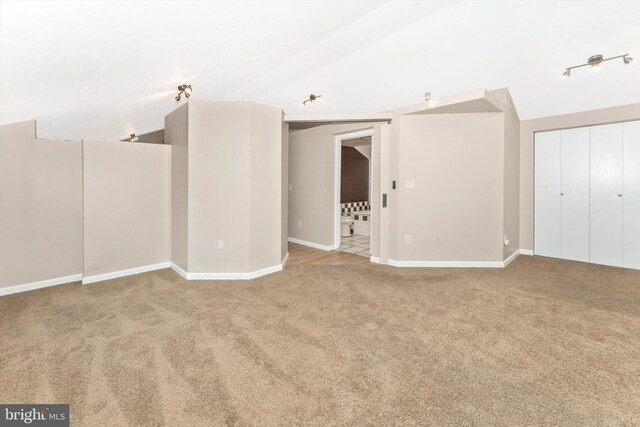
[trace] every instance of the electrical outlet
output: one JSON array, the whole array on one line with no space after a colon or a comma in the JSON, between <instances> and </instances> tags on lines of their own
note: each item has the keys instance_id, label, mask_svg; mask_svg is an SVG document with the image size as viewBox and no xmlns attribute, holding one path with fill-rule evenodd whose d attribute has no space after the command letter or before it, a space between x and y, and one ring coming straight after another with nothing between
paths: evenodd
<instances>
[{"instance_id":1,"label":"electrical outlet","mask_svg":"<svg viewBox=\"0 0 640 427\"><path fill-rule=\"evenodd\" d=\"M412 236L408 235L406 235L405 238L405 244L407 245L411 245L412 243Z\"/></svg>"},{"instance_id":2,"label":"electrical outlet","mask_svg":"<svg viewBox=\"0 0 640 427\"><path fill-rule=\"evenodd\" d=\"M298 228L302 228L302 221L300 220L298 220L297 223Z\"/></svg>"},{"instance_id":3,"label":"electrical outlet","mask_svg":"<svg viewBox=\"0 0 640 427\"><path fill-rule=\"evenodd\" d=\"M407 182L406 180L406 188L409 189L414 189L416 186L416 182L412 180L408 180Z\"/></svg>"},{"instance_id":4,"label":"electrical outlet","mask_svg":"<svg viewBox=\"0 0 640 427\"><path fill-rule=\"evenodd\" d=\"M217 243L217 249L220 250L224 249L224 241L222 240L218 240Z\"/></svg>"}]
</instances>

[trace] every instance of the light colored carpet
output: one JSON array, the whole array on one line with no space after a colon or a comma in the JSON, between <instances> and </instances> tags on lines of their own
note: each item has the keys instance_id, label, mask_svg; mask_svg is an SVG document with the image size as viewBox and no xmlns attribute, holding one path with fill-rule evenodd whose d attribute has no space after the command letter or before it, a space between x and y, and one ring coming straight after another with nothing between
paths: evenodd
<instances>
[{"instance_id":1,"label":"light colored carpet","mask_svg":"<svg viewBox=\"0 0 640 427\"><path fill-rule=\"evenodd\" d=\"M169 269L87 286L72 284L0 298L0 403L71 403L72 425L151 425L156 426L227 425L640 425L640 272L536 257L520 257L506 269L402 269L379 266L288 266L284 272L247 282L186 282Z\"/></svg>"}]
</instances>

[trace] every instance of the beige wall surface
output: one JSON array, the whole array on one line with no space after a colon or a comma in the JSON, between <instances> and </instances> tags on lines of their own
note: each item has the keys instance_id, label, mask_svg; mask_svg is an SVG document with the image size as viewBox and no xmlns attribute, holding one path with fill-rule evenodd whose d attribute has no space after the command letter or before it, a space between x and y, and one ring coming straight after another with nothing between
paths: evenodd
<instances>
[{"instance_id":1,"label":"beige wall surface","mask_svg":"<svg viewBox=\"0 0 640 427\"><path fill-rule=\"evenodd\" d=\"M476 113L472 114L446 114L394 116L393 128L395 129L392 151L392 179L398 179L398 190L392 190L392 229L389 258L400 261L502 261L503 203L503 150L504 126L502 113ZM407 181L415 181L415 189L406 188ZM412 244L405 244L405 236L412 236Z\"/></svg>"},{"instance_id":2,"label":"beige wall surface","mask_svg":"<svg viewBox=\"0 0 640 427\"><path fill-rule=\"evenodd\" d=\"M306 129L291 131L289 135L289 182L292 186L289 195L288 229L289 237L325 246L333 246L335 242L335 234L334 223L337 210L335 203L335 135L371 128L378 129L380 124L372 123L350 123L344 124L324 125ZM298 221L302 221L302 227L297 226Z\"/></svg>"},{"instance_id":3,"label":"beige wall surface","mask_svg":"<svg viewBox=\"0 0 640 427\"><path fill-rule=\"evenodd\" d=\"M250 248L250 262L249 271L255 271L280 264L282 260L281 246L282 236L282 180L283 176L282 157L283 142L282 133L282 110L276 107L255 103L250 103L250 139L249 143L250 177L250 204L249 208L250 218L249 228Z\"/></svg>"},{"instance_id":4,"label":"beige wall surface","mask_svg":"<svg viewBox=\"0 0 640 427\"><path fill-rule=\"evenodd\" d=\"M231 273L252 272L280 264L282 245L281 209L282 171L280 165L282 157L282 112L279 108L246 101L189 101L189 131L188 142L189 164L189 201L188 205L189 253L188 272L193 273ZM223 249L218 249L218 241L223 241Z\"/></svg>"},{"instance_id":5,"label":"beige wall surface","mask_svg":"<svg viewBox=\"0 0 640 427\"><path fill-rule=\"evenodd\" d=\"M284 259L288 251L288 205L289 201L288 197L289 191L289 164L288 160L289 156L289 127L288 123L284 122L284 115L281 116L282 121L281 136L282 140L281 151L281 259Z\"/></svg>"},{"instance_id":6,"label":"beige wall surface","mask_svg":"<svg viewBox=\"0 0 640 427\"><path fill-rule=\"evenodd\" d=\"M159 144L139 144L133 143L83 140L84 247L84 277L166 262L170 260L170 225L169 220L171 147Z\"/></svg>"},{"instance_id":7,"label":"beige wall surface","mask_svg":"<svg viewBox=\"0 0 640 427\"><path fill-rule=\"evenodd\" d=\"M510 97L507 92L508 107L504 114L504 200L503 231L510 243L504 246L503 251L503 259L506 259L520 249L519 240L519 209L520 199L519 195L520 181L520 122L516 110Z\"/></svg>"},{"instance_id":8,"label":"beige wall surface","mask_svg":"<svg viewBox=\"0 0 640 427\"><path fill-rule=\"evenodd\" d=\"M540 131L554 130L627 121L640 119L640 103L584 112L521 121L520 129L520 249L533 250L534 174L534 133Z\"/></svg>"},{"instance_id":9,"label":"beige wall surface","mask_svg":"<svg viewBox=\"0 0 640 427\"><path fill-rule=\"evenodd\" d=\"M82 148L80 142L36 139L36 121L29 121L0 126L0 288L78 274L82 273Z\"/></svg>"},{"instance_id":10,"label":"beige wall surface","mask_svg":"<svg viewBox=\"0 0 640 427\"><path fill-rule=\"evenodd\" d=\"M178 108L165 117L165 145L171 145L171 207L170 211L171 223L171 262L188 272L188 132L189 104L187 103Z\"/></svg>"}]
</instances>

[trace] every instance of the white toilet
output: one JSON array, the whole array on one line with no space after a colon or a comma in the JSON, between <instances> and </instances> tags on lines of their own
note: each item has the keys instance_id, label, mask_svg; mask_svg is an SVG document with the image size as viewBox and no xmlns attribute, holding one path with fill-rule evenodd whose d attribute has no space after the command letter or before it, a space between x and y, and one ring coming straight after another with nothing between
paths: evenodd
<instances>
[{"instance_id":1,"label":"white toilet","mask_svg":"<svg viewBox=\"0 0 640 427\"><path fill-rule=\"evenodd\" d=\"M341 237L350 237L351 235L351 225L353 224L354 220L352 216L348 215L341 215Z\"/></svg>"}]
</instances>

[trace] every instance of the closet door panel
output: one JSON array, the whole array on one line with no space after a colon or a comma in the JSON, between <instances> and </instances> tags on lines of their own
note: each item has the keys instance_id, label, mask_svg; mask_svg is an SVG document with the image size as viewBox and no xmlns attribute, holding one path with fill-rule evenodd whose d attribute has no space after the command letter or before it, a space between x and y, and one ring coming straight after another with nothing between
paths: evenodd
<instances>
[{"instance_id":1,"label":"closet door panel","mask_svg":"<svg viewBox=\"0 0 640 427\"><path fill-rule=\"evenodd\" d=\"M560 257L560 170L561 136L560 131L551 131L535 133L535 172L534 245L534 251L536 255L555 257Z\"/></svg>"},{"instance_id":2,"label":"closet door panel","mask_svg":"<svg viewBox=\"0 0 640 427\"><path fill-rule=\"evenodd\" d=\"M623 267L640 269L640 121L623 123Z\"/></svg>"},{"instance_id":3,"label":"closet door panel","mask_svg":"<svg viewBox=\"0 0 640 427\"><path fill-rule=\"evenodd\" d=\"M589 261L589 180L590 176L589 137L589 127L570 129L561 131L561 219L560 254L561 258L586 262Z\"/></svg>"},{"instance_id":4,"label":"closet door panel","mask_svg":"<svg viewBox=\"0 0 640 427\"><path fill-rule=\"evenodd\" d=\"M590 261L594 263L616 266L622 266L622 209L623 205L622 190L623 150L622 123L608 125L590 127Z\"/></svg>"}]
</instances>

